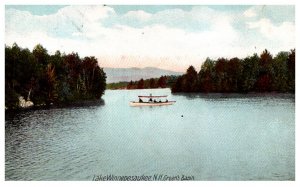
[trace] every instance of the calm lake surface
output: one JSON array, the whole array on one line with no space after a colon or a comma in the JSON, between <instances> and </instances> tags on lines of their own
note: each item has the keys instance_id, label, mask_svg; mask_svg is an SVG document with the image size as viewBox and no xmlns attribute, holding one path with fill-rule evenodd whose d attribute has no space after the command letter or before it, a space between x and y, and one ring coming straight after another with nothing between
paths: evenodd
<instances>
[{"instance_id":1,"label":"calm lake surface","mask_svg":"<svg viewBox=\"0 0 300 187\"><path fill-rule=\"evenodd\" d=\"M103 97L104 103L94 106L59 108L25 111L12 115L6 113L5 126L5 180L92 180L95 176L112 174L117 175L150 175L159 174L171 176L181 175L194 176L194 180L295 180L295 100L294 95L286 94L249 94L245 95L235 94L196 94L172 95L169 89L158 89L154 90L107 90ZM175 105L155 107L129 107L129 101L137 100L137 95L147 95L151 93L155 95L169 95L168 99L177 101Z\"/></svg>"}]
</instances>

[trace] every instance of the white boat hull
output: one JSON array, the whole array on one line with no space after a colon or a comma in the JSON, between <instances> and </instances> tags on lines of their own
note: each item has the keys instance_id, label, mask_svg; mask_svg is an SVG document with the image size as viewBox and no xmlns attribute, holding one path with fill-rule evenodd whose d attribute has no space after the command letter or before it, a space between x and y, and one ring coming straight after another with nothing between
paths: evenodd
<instances>
[{"instance_id":1,"label":"white boat hull","mask_svg":"<svg viewBox=\"0 0 300 187\"><path fill-rule=\"evenodd\" d=\"M157 103L151 102L130 102L130 106L158 106L171 105L175 103L175 101L170 101L166 102L155 102Z\"/></svg>"}]
</instances>

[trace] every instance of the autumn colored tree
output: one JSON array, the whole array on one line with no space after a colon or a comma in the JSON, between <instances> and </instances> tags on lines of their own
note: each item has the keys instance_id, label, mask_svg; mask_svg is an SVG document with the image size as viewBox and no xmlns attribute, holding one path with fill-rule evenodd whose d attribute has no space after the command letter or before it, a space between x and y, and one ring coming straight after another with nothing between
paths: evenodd
<instances>
[{"instance_id":1,"label":"autumn colored tree","mask_svg":"<svg viewBox=\"0 0 300 187\"><path fill-rule=\"evenodd\" d=\"M272 81L270 76L267 74L261 74L258 79L256 83L256 91L262 92L271 91L271 85Z\"/></svg>"},{"instance_id":2,"label":"autumn colored tree","mask_svg":"<svg viewBox=\"0 0 300 187\"><path fill-rule=\"evenodd\" d=\"M273 72L272 63L273 59L271 54L270 54L268 50L264 50L260 56L259 64L260 66L259 75L256 84L256 90L265 92L266 91L270 91L274 88L272 88L273 80L272 82Z\"/></svg>"},{"instance_id":3,"label":"autumn colored tree","mask_svg":"<svg viewBox=\"0 0 300 187\"><path fill-rule=\"evenodd\" d=\"M166 76L162 76L158 79L157 83L157 87L162 88L166 88L167 84L167 80Z\"/></svg>"},{"instance_id":4,"label":"autumn colored tree","mask_svg":"<svg viewBox=\"0 0 300 187\"><path fill-rule=\"evenodd\" d=\"M272 63L272 56L268 50L266 49L265 49L260 56L260 61L259 59L260 66L265 67L266 67Z\"/></svg>"},{"instance_id":5,"label":"autumn colored tree","mask_svg":"<svg viewBox=\"0 0 300 187\"><path fill-rule=\"evenodd\" d=\"M137 89L144 89L144 80L142 79L140 79L137 85Z\"/></svg>"},{"instance_id":6,"label":"autumn colored tree","mask_svg":"<svg viewBox=\"0 0 300 187\"><path fill-rule=\"evenodd\" d=\"M132 80L131 80L127 86L127 89L134 89L134 84Z\"/></svg>"},{"instance_id":7,"label":"autumn colored tree","mask_svg":"<svg viewBox=\"0 0 300 187\"><path fill-rule=\"evenodd\" d=\"M155 88L156 87L155 83L155 79L153 78L151 78L149 82L149 87L151 88Z\"/></svg>"},{"instance_id":8,"label":"autumn colored tree","mask_svg":"<svg viewBox=\"0 0 300 187\"><path fill-rule=\"evenodd\" d=\"M172 87L175 82L177 81L177 77L179 76L170 75L172 76L162 76L159 78L157 78L143 79L143 89L147 89L160 88ZM124 84L125 84L127 89L139 89L138 86L138 85L141 80L137 81L132 81L132 80L129 83L128 81L127 85L126 82L112 83L109 84L108 87L113 89L117 89L124 88Z\"/></svg>"}]
</instances>

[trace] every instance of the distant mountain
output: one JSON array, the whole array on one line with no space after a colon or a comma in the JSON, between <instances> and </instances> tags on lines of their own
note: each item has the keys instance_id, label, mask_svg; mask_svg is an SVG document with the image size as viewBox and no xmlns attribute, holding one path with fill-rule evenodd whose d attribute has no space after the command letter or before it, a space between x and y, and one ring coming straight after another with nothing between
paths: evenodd
<instances>
[{"instance_id":1,"label":"distant mountain","mask_svg":"<svg viewBox=\"0 0 300 187\"><path fill-rule=\"evenodd\" d=\"M145 79L154 78L159 78L160 76L167 75L181 75L184 73L167 70L151 67L146 67L144 68L103 68L104 72L105 71L107 78L106 82L109 83L125 81L136 81L141 79L141 78Z\"/></svg>"}]
</instances>

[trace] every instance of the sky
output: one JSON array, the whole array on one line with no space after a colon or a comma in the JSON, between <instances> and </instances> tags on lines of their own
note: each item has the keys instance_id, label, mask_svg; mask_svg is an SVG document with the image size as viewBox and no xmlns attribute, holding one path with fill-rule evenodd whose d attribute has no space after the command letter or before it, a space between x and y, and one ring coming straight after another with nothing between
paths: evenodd
<instances>
[{"instance_id":1,"label":"sky","mask_svg":"<svg viewBox=\"0 0 300 187\"><path fill-rule=\"evenodd\" d=\"M127 68L132 67L156 67L164 69L183 72L192 64L198 71L207 57L214 59L221 57L230 58L237 57L242 58L256 53L260 54L266 48L274 55L281 51L288 51L296 47L295 36L295 7L279 5L275 6L270 5L260 6L240 6L236 5L228 6L215 5L211 6L200 5L196 6L178 6L164 5L153 6L141 5L137 6L129 5L112 6L108 5L88 6L79 5L75 6L52 6L46 5L42 6L26 5L5 5L5 44L10 46L15 43L24 48L33 49L35 45L42 44L51 55L57 50L67 53L76 52L82 57L87 56L96 56L101 67Z\"/></svg>"}]
</instances>

